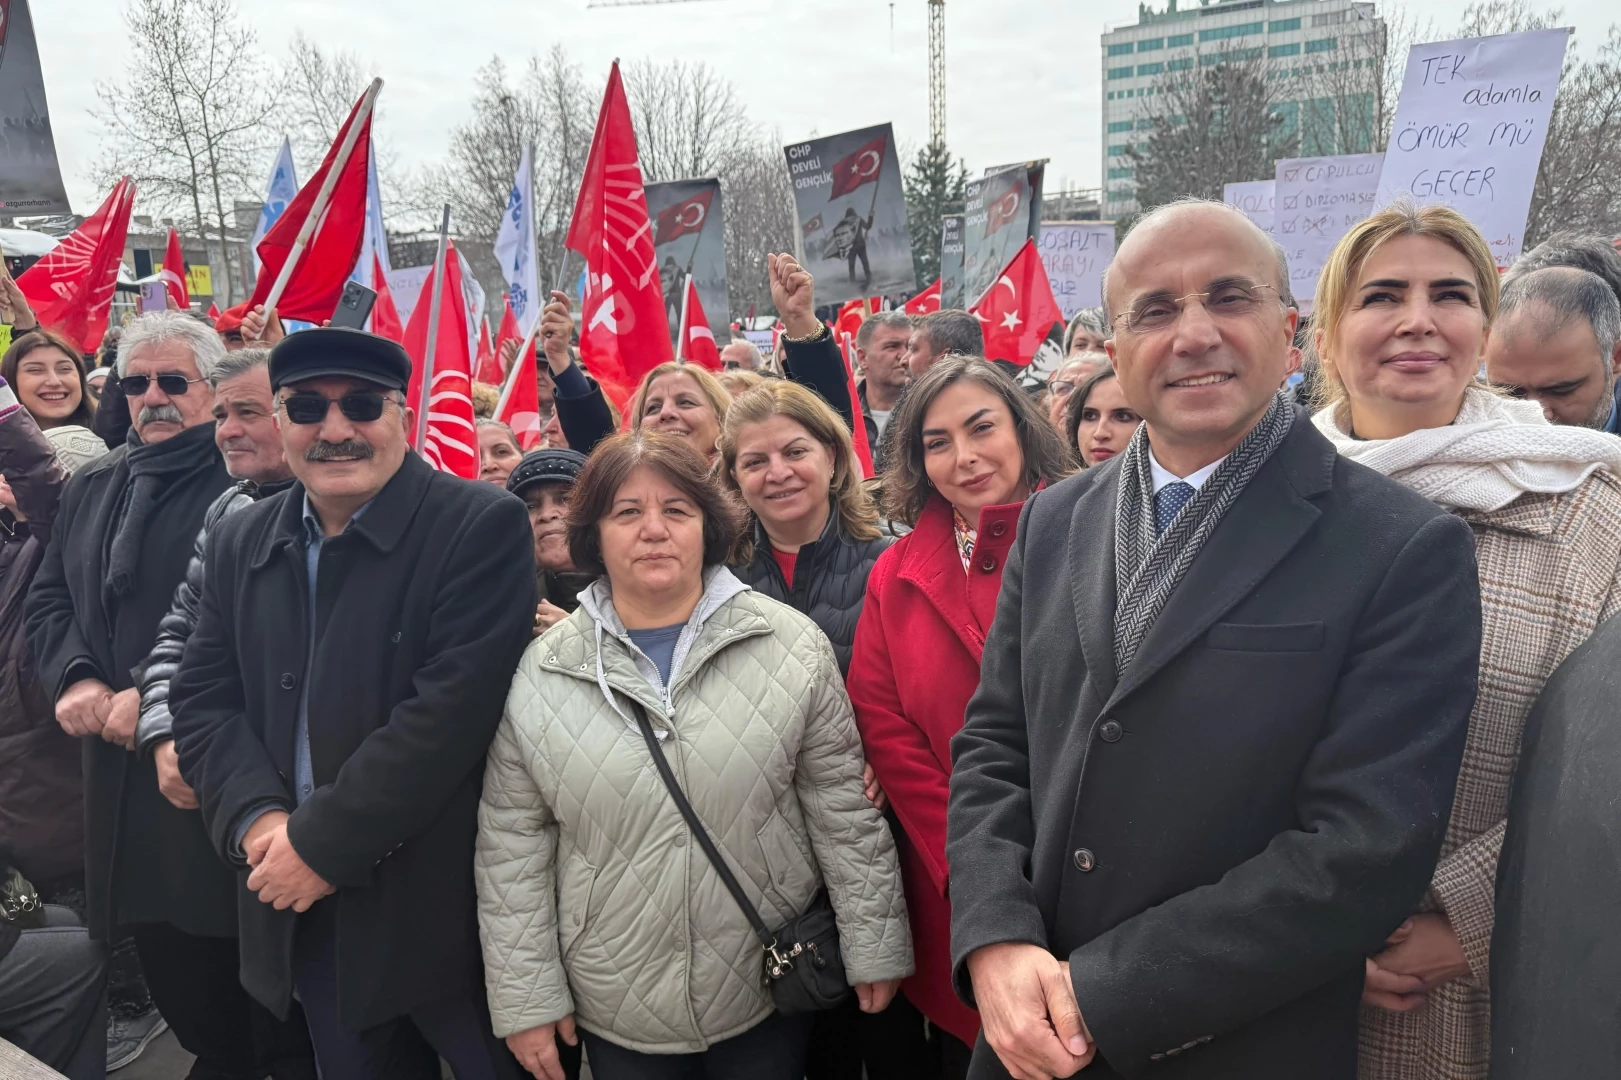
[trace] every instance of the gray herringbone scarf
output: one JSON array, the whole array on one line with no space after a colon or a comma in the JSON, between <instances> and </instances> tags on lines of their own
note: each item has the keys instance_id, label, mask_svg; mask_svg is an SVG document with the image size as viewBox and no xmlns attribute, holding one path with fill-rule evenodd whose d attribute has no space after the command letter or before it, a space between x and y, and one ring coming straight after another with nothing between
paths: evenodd
<instances>
[{"instance_id":1,"label":"gray herringbone scarf","mask_svg":"<svg viewBox=\"0 0 1621 1080\"><path fill-rule=\"evenodd\" d=\"M1152 483L1146 425L1140 426L1127 446L1118 480L1115 535L1116 608L1114 622L1114 643L1117 672L1124 674L1142 641L1216 526L1259 468L1281 444L1295 419L1295 407L1280 391L1265 414L1161 534L1155 536Z\"/></svg>"}]
</instances>

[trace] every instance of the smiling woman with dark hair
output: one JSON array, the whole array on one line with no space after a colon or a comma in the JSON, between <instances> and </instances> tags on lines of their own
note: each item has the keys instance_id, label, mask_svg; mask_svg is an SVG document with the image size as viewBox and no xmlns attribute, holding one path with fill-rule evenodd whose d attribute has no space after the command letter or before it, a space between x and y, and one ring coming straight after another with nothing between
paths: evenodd
<instances>
[{"instance_id":1,"label":"smiling woman with dark hair","mask_svg":"<svg viewBox=\"0 0 1621 1080\"><path fill-rule=\"evenodd\" d=\"M779 1080L802 1079L813 1014L776 1012L755 927L693 831L700 827L721 851L759 921L773 928L829 902L837 917L845 976L866 1012L884 1010L912 964L894 842L881 816L865 797L861 748L836 660L827 639L807 617L742 585L724 566L744 520L738 504L711 479L708 462L686 440L641 429L600 443L578 478L569 505L569 546L576 568L602 576L580 596L580 608L533 642L520 664L488 761L481 805L476 875L494 1029L532 1075L562 1079L557 1039L573 1045L583 1032L594 1077L612 1080L685 1072ZM700 825L690 828L669 784L680 790Z\"/></svg>"},{"instance_id":2,"label":"smiling woman with dark hair","mask_svg":"<svg viewBox=\"0 0 1621 1080\"><path fill-rule=\"evenodd\" d=\"M902 862L919 971L902 990L929 1020L950 1074L965 1068L979 1025L978 1016L951 990L945 818L952 759L949 745L977 683L984 638L992 623L1001 575L1023 504L1033 491L1072 472L1072 461L1055 429L1030 398L999 368L981 359L948 355L914 381L890 423L890 448L882 501L888 516L916 528L885 551L871 572L847 680L861 734L876 775L907 836Z\"/></svg>"}]
</instances>

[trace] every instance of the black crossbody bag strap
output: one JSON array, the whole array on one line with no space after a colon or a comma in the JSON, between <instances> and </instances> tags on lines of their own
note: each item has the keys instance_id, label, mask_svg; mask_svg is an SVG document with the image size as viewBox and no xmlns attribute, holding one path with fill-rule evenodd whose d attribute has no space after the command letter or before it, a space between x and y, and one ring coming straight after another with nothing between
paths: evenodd
<instances>
[{"instance_id":1,"label":"black crossbody bag strap","mask_svg":"<svg viewBox=\"0 0 1621 1080\"><path fill-rule=\"evenodd\" d=\"M660 745L643 706L639 702L631 701L638 725L662 780L698 843L749 922L759 940L768 952L776 946L776 940L730 869L682 790Z\"/></svg>"}]
</instances>

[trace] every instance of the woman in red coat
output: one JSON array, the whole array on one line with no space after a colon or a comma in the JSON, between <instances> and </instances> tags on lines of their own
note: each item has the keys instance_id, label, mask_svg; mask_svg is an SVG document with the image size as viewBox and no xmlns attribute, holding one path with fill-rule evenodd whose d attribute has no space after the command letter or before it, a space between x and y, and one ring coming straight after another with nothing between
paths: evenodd
<instances>
[{"instance_id":1,"label":"woman in red coat","mask_svg":"<svg viewBox=\"0 0 1621 1080\"><path fill-rule=\"evenodd\" d=\"M869 761L901 824L902 867L917 968L902 990L929 1020L941 1049L943 1076L965 1076L979 1016L956 997L951 984L946 815L951 762L950 739L961 727L966 704L977 686L984 640L993 618L1001 575L1023 502L1035 488L1066 475L1073 465L1060 437L1023 391L997 367L978 358L951 357L938 362L911 384L892 422L882 505L887 516L915 527L880 557L870 576L847 681Z\"/></svg>"}]
</instances>

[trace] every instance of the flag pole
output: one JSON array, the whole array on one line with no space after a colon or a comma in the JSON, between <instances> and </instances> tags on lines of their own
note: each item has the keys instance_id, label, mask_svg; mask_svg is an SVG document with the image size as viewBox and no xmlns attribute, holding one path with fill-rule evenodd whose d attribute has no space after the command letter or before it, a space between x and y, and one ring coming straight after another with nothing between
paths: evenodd
<instances>
[{"instance_id":1,"label":"flag pole","mask_svg":"<svg viewBox=\"0 0 1621 1080\"><path fill-rule=\"evenodd\" d=\"M444 281L446 277L446 255L448 239L448 229L451 207L448 203L443 206L436 258L433 271L433 286L430 297L429 320L423 370L421 376L422 392L420 396L415 444L418 454L424 454L429 414L438 329L441 315Z\"/></svg>"},{"instance_id":2,"label":"flag pole","mask_svg":"<svg viewBox=\"0 0 1621 1080\"><path fill-rule=\"evenodd\" d=\"M682 294L682 301L677 330L678 346L676 352L676 358L678 362L687 362L686 354L688 342L688 325L690 297L694 287L691 282L689 273L687 280L683 283Z\"/></svg>"},{"instance_id":3,"label":"flag pole","mask_svg":"<svg viewBox=\"0 0 1621 1080\"><path fill-rule=\"evenodd\" d=\"M373 79L365 93L330 168L264 304L266 313L274 310L300 258L320 224L335 186L353 151L361 129L372 112L384 81L379 77Z\"/></svg>"},{"instance_id":4,"label":"flag pole","mask_svg":"<svg viewBox=\"0 0 1621 1080\"><path fill-rule=\"evenodd\" d=\"M541 326L542 318L537 317L532 327L521 344L513 365L513 372L517 369L517 359L527 354L533 347ZM563 275L567 268L569 249L564 247L560 260L555 281L558 291L566 291L562 286ZM512 381L510 371L504 381L501 401L504 405Z\"/></svg>"}]
</instances>

